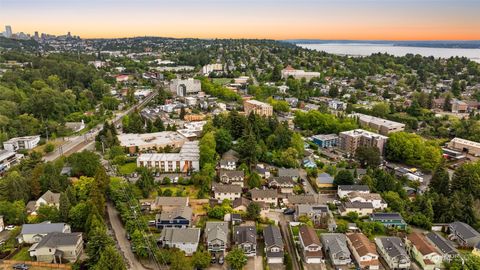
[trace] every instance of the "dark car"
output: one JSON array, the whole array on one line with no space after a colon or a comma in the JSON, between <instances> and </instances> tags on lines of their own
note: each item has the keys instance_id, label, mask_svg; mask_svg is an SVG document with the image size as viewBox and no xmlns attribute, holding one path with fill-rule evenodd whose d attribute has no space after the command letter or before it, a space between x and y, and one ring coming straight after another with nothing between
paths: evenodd
<instances>
[{"instance_id":1,"label":"dark car","mask_svg":"<svg viewBox=\"0 0 480 270\"><path fill-rule=\"evenodd\" d=\"M17 264L13 265L13 269L18 270L28 270L29 268L29 266L25 264L21 263L23 264Z\"/></svg>"},{"instance_id":2,"label":"dark car","mask_svg":"<svg viewBox=\"0 0 480 270\"><path fill-rule=\"evenodd\" d=\"M283 213L285 214L283 215L292 215L296 212L295 211L294 209L285 209Z\"/></svg>"},{"instance_id":3,"label":"dark car","mask_svg":"<svg viewBox=\"0 0 480 270\"><path fill-rule=\"evenodd\" d=\"M215 255L212 255L211 260L211 264L215 264L216 263L216 259Z\"/></svg>"}]
</instances>

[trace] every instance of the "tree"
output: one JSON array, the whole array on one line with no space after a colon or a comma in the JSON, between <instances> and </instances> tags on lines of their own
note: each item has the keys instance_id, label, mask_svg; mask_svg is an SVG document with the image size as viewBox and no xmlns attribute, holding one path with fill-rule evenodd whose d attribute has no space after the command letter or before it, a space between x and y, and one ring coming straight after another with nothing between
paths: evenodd
<instances>
[{"instance_id":1,"label":"tree","mask_svg":"<svg viewBox=\"0 0 480 270\"><path fill-rule=\"evenodd\" d=\"M152 175L150 171L146 168L142 167L140 172L140 177L135 184L141 190L144 197L145 198L147 198L152 190L153 190L155 185L153 176Z\"/></svg>"},{"instance_id":2,"label":"tree","mask_svg":"<svg viewBox=\"0 0 480 270\"><path fill-rule=\"evenodd\" d=\"M0 195L4 198L8 199L8 201L14 201L21 200L27 202L30 196L29 191L29 185L27 180L17 171L12 171L7 174L7 176L0 180Z\"/></svg>"},{"instance_id":3,"label":"tree","mask_svg":"<svg viewBox=\"0 0 480 270\"><path fill-rule=\"evenodd\" d=\"M389 191L385 193L384 193L382 197L383 197L386 202L387 202L390 209L397 212L401 212L404 210L405 206L405 202L399 195L399 194L393 191Z\"/></svg>"},{"instance_id":4,"label":"tree","mask_svg":"<svg viewBox=\"0 0 480 270\"><path fill-rule=\"evenodd\" d=\"M205 269L209 267L210 265L211 258L209 252L205 251L197 251L193 254L192 259L192 263L195 268L200 269Z\"/></svg>"},{"instance_id":5,"label":"tree","mask_svg":"<svg viewBox=\"0 0 480 270\"><path fill-rule=\"evenodd\" d=\"M381 157L379 149L377 147L369 146L361 146L357 148L356 153L356 159L359 160L360 164L364 167L377 167L381 162Z\"/></svg>"},{"instance_id":6,"label":"tree","mask_svg":"<svg viewBox=\"0 0 480 270\"><path fill-rule=\"evenodd\" d=\"M231 136L229 131L223 128L219 128L215 133L215 135L216 149L217 153L222 154L226 152L231 149L232 145L232 136Z\"/></svg>"},{"instance_id":7,"label":"tree","mask_svg":"<svg viewBox=\"0 0 480 270\"><path fill-rule=\"evenodd\" d=\"M92 263L95 264L100 259L101 255L105 249L109 246L113 246L114 244L113 240L108 235L103 227L95 228L95 226L89 234L89 237L86 248L86 251Z\"/></svg>"},{"instance_id":8,"label":"tree","mask_svg":"<svg viewBox=\"0 0 480 270\"><path fill-rule=\"evenodd\" d=\"M100 252L100 257L97 262L97 263L93 265L92 269L95 270L125 270L126 268L125 263L122 257L116 249L112 245L106 246L105 249Z\"/></svg>"},{"instance_id":9,"label":"tree","mask_svg":"<svg viewBox=\"0 0 480 270\"><path fill-rule=\"evenodd\" d=\"M232 269L237 270L241 270L247 263L247 258L243 251L239 248L234 248L233 250L228 253L225 259Z\"/></svg>"},{"instance_id":10,"label":"tree","mask_svg":"<svg viewBox=\"0 0 480 270\"><path fill-rule=\"evenodd\" d=\"M256 172L252 172L254 173L251 173L248 179L248 187L251 189L260 187L261 183L261 179L260 174L259 176Z\"/></svg>"},{"instance_id":11,"label":"tree","mask_svg":"<svg viewBox=\"0 0 480 270\"><path fill-rule=\"evenodd\" d=\"M70 203L68 197L65 192L61 192L60 197L59 205L60 219L64 222L68 222L69 211L70 207Z\"/></svg>"},{"instance_id":12,"label":"tree","mask_svg":"<svg viewBox=\"0 0 480 270\"><path fill-rule=\"evenodd\" d=\"M430 189L437 193L445 196L449 195L450 191L450 179L448 172L445 167L444 163L442 161L436 168L432 176L430 183Z\"/></svg>"},{"instance_id":13,"label":"tree","mask_svg":"<svg viewBox=\"0 0 480 270\"><path fill-rule=\"evenodd\" d=\"M174 251L173 249L171 256L171 260L170 269L173 270L191 270L192 268L189 261L186 258L184 254L184 253L177 249L175 249Z\"/></svg>"},{"instance_id":14,"label":"tree","mask_svg":"<svg viewBox=\"0 0 480 270\"><path fill-rule=\"evenodd\" d=\"M200 166L203 167L206 163L214 164L216 160L216 143L215 138L213 132L209 132L204 135L201 139L199 144L200 154Z\"/></svg>"},{"instance_id":15,"label":"tree","mask_svg":"<svg viewBox=\"0 0 480 270\"><path fill-rule=\"evenodd\" d=\"M253 220L257 220L259 218L260 214L260 206L256 203L253 202L249 204L247 208L247 214L249 218Z\"/></svg>"},{"instance_id":16,"label":"tree","mask_svg":"<svg viewBox=\"0 0 480 270\"><path fill-rule=\"evenodd\" d=\"M56 206L51 206L42 204L37 211L37 218L39 222L49 221L54 222L60 222L61 220L60 213Z\"/></svg>"},{"instance_id":17,"label":"tree","mask_svg":"<svg viewBox=\"0 0 480 270\"><path fill-rule=\"evenodd\" d=\"M71 225L73 230L78 231L84 231L85 229L85 222L89 215L90 210L88 206L84 201L80 202L74 206L69 210L69 222Z\"/></svg>"},{"instance_id":18,"label":"tree","mask_svg":"<svg viewBox=\"0 0 480 270\"><path fill-rule=\"evenodd\" d=\"M338 172L334 179L334 185L338 186L339 185L352 185L354 184L354 180L353 176L351 172L347 170L342 170Z\"/></svg>"},{"instance_id":19,"label":"tree","mask_svg":"<svg viewBox=\"0 0 480 270\"><path fill-rule=\"evenodd\" d=\"M388 104L383 102L378 102L380 103L376 103L372 108L372 113L377 116L380 117L386 117L390 112L390 108Z\"/></svg>"},{"instance_id":20,"label":"tree","mask_svg":"<svg viewBox=\"0 0 480 270\"><path fill-rule=\"evenodd\" d=\"M72 168L72 175L77 177L82 176L86 176L93 177L97 171L97 169L100 165L100 160L98 156L93 152L84 150L84 151L77 153L72 154L68 159L68 161Z\"/></svg>"}]
</instances>

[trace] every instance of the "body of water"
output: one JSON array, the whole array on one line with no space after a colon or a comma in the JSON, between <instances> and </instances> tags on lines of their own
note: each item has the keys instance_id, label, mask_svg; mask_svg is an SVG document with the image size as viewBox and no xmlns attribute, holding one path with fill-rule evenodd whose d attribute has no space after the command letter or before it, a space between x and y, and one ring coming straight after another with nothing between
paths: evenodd
<instances>
[{"instance_id":1,"label":"body of water","mask_svg":"<svg viewBox=\"0 0 480 270\"><path fill-rule=\"evenodd\" d=\"M470 58L472 60L480 63L480 49L441 48L414 47L406 46L395 46L392 44L376 44L354 43L324 43L322 44L296 44L299 46L320 51L324 51L328 53L341 55L362 56L368 56L375 53L387 53L396 56L404 56L407 54L418 54L426 57L431 56L438 58L448 58L457 56Z\"/></svg>"}]
</instances>

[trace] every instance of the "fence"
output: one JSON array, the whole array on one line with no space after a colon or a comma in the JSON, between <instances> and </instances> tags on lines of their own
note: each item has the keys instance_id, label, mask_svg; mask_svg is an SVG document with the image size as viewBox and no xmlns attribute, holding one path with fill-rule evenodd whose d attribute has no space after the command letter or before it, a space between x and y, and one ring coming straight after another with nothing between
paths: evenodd
<instances>
[{"instance_id":1,"label":"fence","mask_svg":"<svg viewBox=\"0 0 480 270\"><path fill-rule=\"evenodd\" d=\"M55 269L65 269L70 270L72 269L71 265L63 264L55 264L42 262L24 261L8 260L4 260L3 263L3 268L1 269L11 269L13 265L18 264L26 264L32 267L37 267Z\"/></svg>"}]
</instances>

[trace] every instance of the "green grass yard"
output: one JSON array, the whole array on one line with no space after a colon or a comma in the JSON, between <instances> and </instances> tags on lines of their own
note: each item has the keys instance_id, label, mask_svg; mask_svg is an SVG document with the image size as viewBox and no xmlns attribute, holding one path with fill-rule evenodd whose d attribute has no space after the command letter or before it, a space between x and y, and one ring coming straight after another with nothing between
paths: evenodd
<instances>
[{"instance_id":1,"label":"green grass yard","mask_svg":"<svg viewBox=\"0 0 480 270\"><path fill-rule=\"evenodd\" d=\"M136 171L137 166L135 162L129 162L131 163L127 163L118 167L120 174L125 175L131 174Z\"/></svg>"},{"instance_id":2,"label":"green grass yard","mask_svg":"<svg viewBox=\"0 0 480 270\"><path fill-rule=\"evenodd\" d=\"M31 261L31 259L28 251L29 247L23 247L21 250L12 257L12 260L23 261Z\"/></svg>"}]
</instances>

